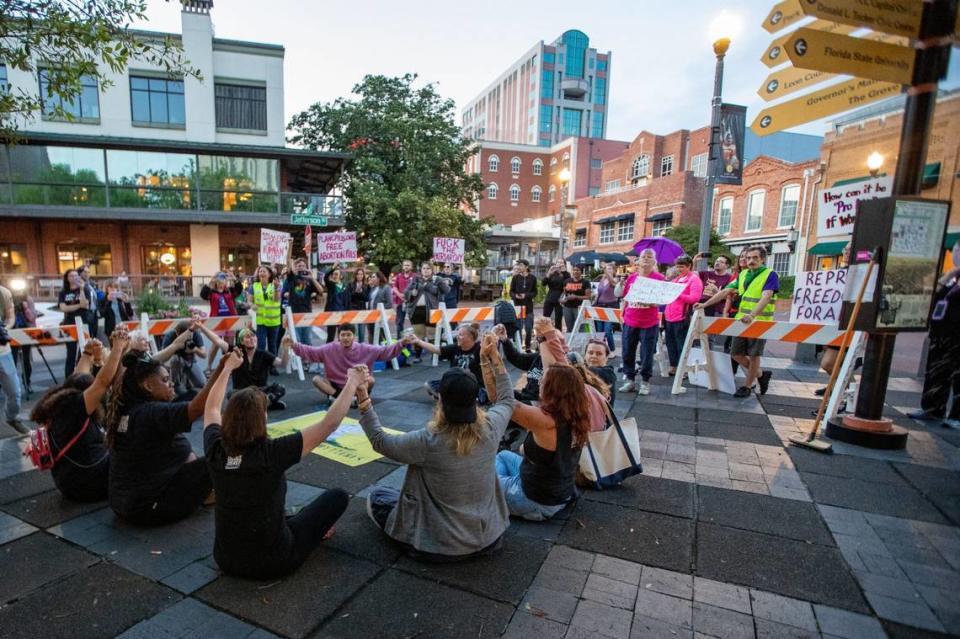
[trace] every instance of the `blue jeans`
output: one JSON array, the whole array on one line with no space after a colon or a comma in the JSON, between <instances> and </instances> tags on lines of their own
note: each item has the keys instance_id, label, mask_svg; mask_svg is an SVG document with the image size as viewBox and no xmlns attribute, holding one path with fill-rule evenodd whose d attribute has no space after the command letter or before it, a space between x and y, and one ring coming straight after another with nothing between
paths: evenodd
<instances>
[{"instance_id":1,"label":"blue jeans","mask_svg":"<svg viewBox=\"0 0 960 639\"><path fill-rule=\"evenodd\" d=\"M298 343L309 346L313 345L312 337L313 335L313 331L312 327L296 327L295 331Z\"/></svg>"},{"instance_id":2,"label":"blue jeans","mask_svg":"<svg viewBox=\"0 0 960 639\"><path fill-rule=\"evenodd\" d=\"M396 306L396 332L395 337L399 340L403 331L403 327L406 317L404 304L402 302Z\"/></svg>"},{"instance_id":3,"label":"blue jeans","mask_svg":"<svg viewBox=\"0 0 960 639\"><path fill-rule=\"evenodd\" d=\"M665 343L667 348L670 366L675 368L678 364L679 360L687 334L689 327L689 320L683 320L676 322L666 322L665 331Z\"/></svg>"},{"instance_id":4,"label":"blue jeans","mask_svg":"<svg viewBox=\"0 0 960 639\"><path fill-rule=\"evenodd\" d=\"M0 386L5 397L5 417L9 422L17 418L21 407L21 387L15 362L11 352L0 354Z\"/></svg>"},{"instance_id":5,"label":"blue jeans","mask_svg":"<svg viewBox=\"0 0 960 639\"><path fill-rule=\"evenodd\" d=\"M551 505L542 505L528 498L523 492L520 475L520 467L523 457L516 453L509 451L502 451L497 454L495 461L495 466L498 479L511 515L534 521L543 521L549 519L564 508L567 504Z\"/></svg>"},{"instance_id":6,"label":"blue jeans","mask_svg":"<svg viewBox=\"0 0 960 639\"><path fill-rule=\"evenodd\" d=\"M274 355L278 354L278 346L279 326L263 326L257 325L257 335L258 349L267 351Z\"/></svg>"},{"instance_id":7,"label":"blue jeans","mask_svg":"<svg viewBox=\"0 0 960 639\"><path fill-rule=\"evenodd\" d=\"M629 380L635 380L636 374L637 347L640 346L640 374L645 383L652 377L654 356L656 351L659 327L655 326L647 328L634 327L624 324L622 336L622 353L624 373Z\"/></svg>"},{"instance_id":8,"label":"blue jeans","mask_svg":"<svg viewBox=\"0 0 960 639\"><path fill-rule=\"evenodd\" d=\"M607 322L597 321L596 326L597 332L603 332L606 340L607 345L611 353L615 350L614 331L615 322ZM615 303L605 303L597 304L597 307L603 308L614 309L618 308L619 304Z\"/></svg>"}]
</instances>

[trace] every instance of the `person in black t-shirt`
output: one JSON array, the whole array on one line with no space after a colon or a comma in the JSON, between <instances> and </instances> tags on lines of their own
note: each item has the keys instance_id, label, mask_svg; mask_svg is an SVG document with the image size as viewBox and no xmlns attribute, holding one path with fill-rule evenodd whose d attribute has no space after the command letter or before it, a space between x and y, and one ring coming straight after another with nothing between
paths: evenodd
<instances>
[{"instance_id":1,"label":"person in black t-shirt","mask_svg":"<svg viewBox=\"0 0 960 639\"><path fill-rule=\"evenodd\" d=\"M222 571L235 576L257 579L273 579L282 577L295 571L323 539L329 537L335 523L344 512L349 502L348 494L337 488L327 490L292 517L284 517L286 489L285 471L299 461L327 438L345 417L357 386L367 375L365 369L351 368L343 393L338 397L322 420L300 431L274 439L268 438L266 424L266 398L259 390L248 388L233 393L221 417L221 407L226 387L225 373L214 385L206 402L204 413L204 447L207 463L216 493L214 558ZM244 365L241 356L235 351L225 358L225 371L235 371Z\"/></svg>"},{"instance_id":2,"label":"person in black t-shirt","mask_svg":"<svg viewBox=\"0 0 960 639\"><path fill-rule=\"evenodd\" d=\"M64 313L63 325L74 325L77 318L86 324L89 318L90 310L95 307L96 301L90 298L88 288L76 269L68 269L63 275L63 286L58 295L58 309ZM64 368L64 378L68 377L74 370L77 358L77 341L70 341L65 343L66 351L66 356Z\"/></svg>"},{"instance_id":3,"label":"person in black t-shirt","mask_svg":"<svg viewBox=\"0 0 960 639\"><path fill-rule=\"evenodd\" d=\"M566 269L566 264L564 258L558 258L548 271L543 281L547 289L546 295L543 306L543 315L546 317L552 317L554 321L554 325L557 330L562 330L562 307L560 300L563 293L565 281L572 276Z\"/></svg>"},{"instance_id":4,"label":"person in black t-shirt","mask_svg":"<svg viewBox=\"0 0 960 639\"><path fill-rule=\"evenodd\" d=\"M310 270L305 259L299 258L295 260L291 258L288 263L289 268L283 290L292 312L296 314L311 313L313 309L313 299L322 295L324 291L323 285L318 281L312 270ZM298 343L312 345L312 337L313 331L312 327L295 327Z\"/></svg>"},{"instance_id":5,"label":"person in black t-shirt","mask_svg":"<svg viewBox=\"0 0 960 639\"><path fill-rule=\"evenodd\" d=\"M590 300L592 296L592 288L589 282L582 277L582 271L581 267L574 265L572 268L572 276L566 280L565 279L562 299L564 320L568 332L572 332L580 307L585 300Z\"/></svg>"},{"instance_id":6,"label":"person in black t-shirt","mask_svg":"<svg viewBox=\"0 0 960 639\"><path fill-rule=\"evenodd\" d=\"M440 360L449 361L451 368L459 368L471 371L477 380L482 379L482 374L480 362L480 348L479 333L480 327L478 323L467 324L458 327L456 343L444 345L439 348L430 342L417 338L413 345L438 355ZM440 380L433 380L423 383L427 391L433 399L439 399L439 392ZM481 386L478 395L478 402L482 405L488 403L486 392Z\"/></svg>"},{"instance_id":7,"label":"person in black t-shirt","mask_svg":"<svg viewBox=\"0 0 960 639\"><path fill-rule=\"evenodd\" d=\"M211 496L212 485L205 460L196 456L183 433L190 432L194 420L202 415L209 390L222 373L222 363L194 399L188 402L173 402L174 391L168 370L164 365L143 354L129 352L121 359L125 369L119 387L111 396L106 419L106 441L111 451L108 494L110 506L119 517L138 525L160 525L174 522L189 516Z\"/></svg>"},{"instance_id":8,"label":"person in black t-shirt","mask_svg":"<svg viewBox=\"0 0 960 639\"><path fill-rule=\"evenodd\" d=\"M246 388L253 387L263 391L270 401L268 409L273 410L283 410L287 406L281 399L285 394L286 390L284 386L278 383L269 383L269 376L272 368L285 369L289 358L290 340L284 339L281 344L280 356L276 356L267 351L257 349L257 335L251 328L243 328L238 335L240 346L239 351L243 359L243 365L234 370L231 375L234 392ZM218 341L213 342L226 353L229 349L226 344L211 332L207 337Z\"/></svg>"},{"instance_id":9,"label":"person in black t-shirt","mask_svg":"<svg viewBox=\"0 0 960 639\"><path fill-rule=\"evenodd\" d=\"M101 402L112 382L129 339L125 328L120 327L111 336L112 350L95 378L90 375L77 373L66 379L62 386L52 388L39 400L29 417L35 422L46 426L54 459L59 458L51 470L54 482L60 492L67 498L83 502L95 502L107 499L110 457L101 425L103 421Z\"/></svg>"}]
</instances>

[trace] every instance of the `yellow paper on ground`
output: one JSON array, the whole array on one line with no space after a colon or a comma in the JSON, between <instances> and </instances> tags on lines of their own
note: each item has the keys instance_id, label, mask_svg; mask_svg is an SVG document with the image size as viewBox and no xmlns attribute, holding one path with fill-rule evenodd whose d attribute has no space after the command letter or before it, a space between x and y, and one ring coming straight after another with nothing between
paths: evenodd
<instances>
[{"instance_id":1,"label":"yellow paper on ground","mask_svg":"<svg viewBox=\"0 0 960 639\"><path fill-rule=\"evenodd\" d=\"M357 420L348 417L343 420L338 428L322 443L311 452L315 454L352 467L360 466L381 458L381 454L375 452ZM322 420L327 411L320 411L268 424L268 433L271 439L295 432ZM402 431L384 428L384 432L392 434L402 434Z\"/></svg>"}]
</instances>

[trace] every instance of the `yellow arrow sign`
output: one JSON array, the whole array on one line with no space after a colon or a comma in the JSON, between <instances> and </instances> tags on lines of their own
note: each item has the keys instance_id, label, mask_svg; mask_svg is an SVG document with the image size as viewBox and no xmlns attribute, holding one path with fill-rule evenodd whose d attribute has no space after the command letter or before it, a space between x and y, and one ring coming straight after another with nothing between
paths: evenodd
<instances>
[{"instance_id":1,"label":"yellow arrow sign","mask_svg":"<svg viewBox=\"0 0 960 639\"><path fill-rule=\"evenodd\" d=\"M806 15L855 26L869 27L873 30L915 38L919 35L923 3L917 0L852 1L848 0L800 0L801 11Z\"/></svg>"},{"instance_id":2,"label":"yellow arrow sign","mask_svg":"<svg viewBox=\"0 0 960 639\"><path fill-rule=\"evenodd\" d=\"M769 74L757 92L760 97L766 101L775 100L822 82L838 77L839 74L790 66ZM910 42L906 37L874 32L869 32L862 38L872 41L905 46ZM793 36L792 32L783 38L785 42Z\"/></svg>"},{"instance_id":3,"label":"yellow arrow sign","mask_svg":"<svg viewBox=\"0 0 960 639\"><path fill-rule=\"evenodd\" d=\"M775 4L763 22L762 27L771 33L775 33L804 18L804 14L800 6L800 0L783 0Z\"/></svg>"},{"instance_id":4,"label":"yellow arrow sign","mask_svg":"<svg viewBox=\"0 0 960 639\"><path fill-rule=\"evenodd\" d=\"M807 28L800 28L791 35L785 47L786 53L795 67L813 70L853 75L858 77L907 84L912 81L915 56L915 51L911 48L842 35L830 34Z\"/></svg>"},{"instance_id":5,"label":"yellow arrow sign","mask_svg":"<svg viewBox=\"0 0 960 639\"><path fill-rule=\"evenodd\" d=\"M761 60L767 67L774 67L779 65L788 61L783 48L786 42L792 34L788 33L775 39L769 46L762 56ZM807 25L807 27L831 33L847 34L856 30L856 27L836 23L824 20L815 20Z\"/></svg>"},{"instance_id":6,"label":"yellow arrow sign","mask_svg":"<svg viewBox=\"0 0 960 639\"><path fill-rule=\"evenodd\" d=\"M760 112L751 124L751 130L758 135L763 136L868 104L899 94L903 88L899 84L856 78L834 84L816 92L766 108Z\"/></svg>"}]
</instances>

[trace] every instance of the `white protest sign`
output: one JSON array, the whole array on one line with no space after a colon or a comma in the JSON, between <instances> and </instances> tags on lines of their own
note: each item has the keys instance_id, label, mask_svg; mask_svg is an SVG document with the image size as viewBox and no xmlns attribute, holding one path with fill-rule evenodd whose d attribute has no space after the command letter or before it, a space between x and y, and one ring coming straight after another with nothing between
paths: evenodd
<instances>
[{"instance_id":1,"label":"white protest sign","mask_svg":"<svg viewBox=\"0 0 960 639\"><path fill-rule=\"evenodd\" d=\"M686 283L679 284L645 277L637 277L630 286L629 290L624 298L627 303L636 304L655 305L659 306L669 304L677 299L686 287Z\"/></svg>"},{"instance_id":2,"label":"white protest sign","mask_svg":"<svg viewBox=\"0 0 960 639\"><path fill-rule=\"evenodd\" d=\"M856 205L858 201L891 196L892 182L892 176L884 176L822 190L819 195L818 206L818 222L817 237L851 234L856 213Z\"/></svg>"},{"instance_id":3,"label":"white protest sign","mask_svg":"<svg viewBox=\"0 0 960 639\"><path fill-rule=\"evenodd\" d=\"M317 250L319 263L348 262L356 261L357 257L356 232L334 232L332 233L321 233L316 235Z\"/></svg>"},{"instance_id":4,"label":"white protest sign","mask_svg":"<svg viewBox=\"0 0 960 639\"><path fill-rule=\"evenodd\" d=\"M834 269L836 270L802 271L797 273L795 288L793 295L790 318L790 323L805 323L837 325L843 301L843 294L846 287L847 269Z\"/></svg>"},{"instance_id":5,"label":"white protest sign","mask_svg":"<svg viewBox=\"0 0 960 639\"><path fill-rule=\"evenodd\" d=\"M438 263L444 263L448 262L455 263L461 263L464 261L465 245L465 239L453 238L433 237L433 260Z\"/></svg>"},{"instance_id":6,"label":"white protest sign","mask_svg":"<svg viewBox=\"0 0 960 639\"><path fill-rule=\"evenodd\" d=\"M288 233L261 228L260 233L261 240L259 258L261 263L278 264L286 263L292 236Z\"/></svg>"}]
</instances>

